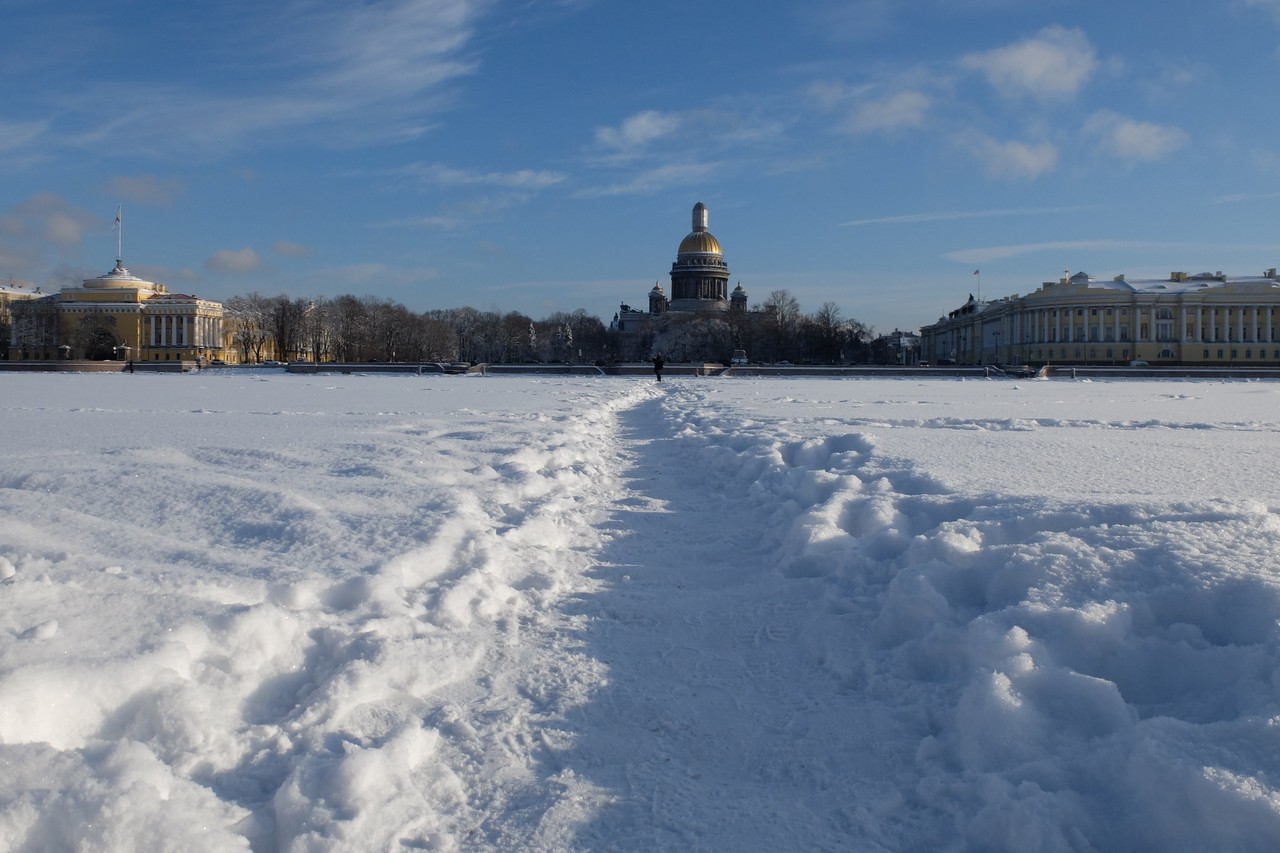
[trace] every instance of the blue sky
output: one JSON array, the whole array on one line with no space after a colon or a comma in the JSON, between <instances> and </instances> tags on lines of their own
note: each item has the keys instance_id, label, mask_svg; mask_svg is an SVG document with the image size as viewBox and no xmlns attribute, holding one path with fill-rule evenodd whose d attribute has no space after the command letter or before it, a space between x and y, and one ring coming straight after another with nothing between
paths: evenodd
<instances>
[{"instance_id":1,"label":"blue sky","mask_svg":"<svg viewBox=\"0 0 1280 853\"><path fill-rule=\"evenodd\" d=\"M178 3L0 0L6 32L0 92L0 276L52 288L110 270L117 247L112 221L122 205L125 265L176 290L221 300L239 293L383 296L418 310L461 306L542 315L581 308L607 321L622 301L641 306L655 280L664 283L696 201L705 202L731 272L756 302L787 288L809 313L829 301L880 331L930 324L976 291L986 298L1030 291L1066 270L1140 278L1180 270L1256 274L1280 261L1280 0L1136 0L1127 3L1050 0L833 0L608 3L601 0L382 0Z\"/></svg>"}]
</instances>

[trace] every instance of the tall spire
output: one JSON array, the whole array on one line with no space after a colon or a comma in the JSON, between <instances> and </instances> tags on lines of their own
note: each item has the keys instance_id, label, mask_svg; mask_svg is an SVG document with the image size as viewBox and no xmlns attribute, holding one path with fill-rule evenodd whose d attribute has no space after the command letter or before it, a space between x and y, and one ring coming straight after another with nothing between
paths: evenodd
<instances>
[{"instance_id":1,"label":"tall spire","mask_svg":"<svg viewBox=\"0 0 1280 853\"><path fill-rule=\"evenodd\" d=\"M117 267L120 268L123 266L122 254L122 206L118 204L117 214L115 218L113 229L117 232Z\"/></svg>"}]
</instances>

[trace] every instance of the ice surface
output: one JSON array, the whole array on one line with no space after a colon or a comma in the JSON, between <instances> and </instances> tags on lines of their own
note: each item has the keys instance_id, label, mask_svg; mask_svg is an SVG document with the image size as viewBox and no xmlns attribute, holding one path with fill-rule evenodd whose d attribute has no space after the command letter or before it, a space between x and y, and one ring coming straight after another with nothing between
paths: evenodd
<instances>
[{"instance_id":1,"label":"ice surface","mask_svg":"<svg viewBox=\"0 0 1280 853\"><path fill-rule=\"evenodd\" d=\"M687 379L317 376L208 371L184 375L0 375L0 769L0 850L513 850L1260 851L1280 848L1279 485L1275 473L1280 385L1262 382Z\"/></svg>"}]
</instances>

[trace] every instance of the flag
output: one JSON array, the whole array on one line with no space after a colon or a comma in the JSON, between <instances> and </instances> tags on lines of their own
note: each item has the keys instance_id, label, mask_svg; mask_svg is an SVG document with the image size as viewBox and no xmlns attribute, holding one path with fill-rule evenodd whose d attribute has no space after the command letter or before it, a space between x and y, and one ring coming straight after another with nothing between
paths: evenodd
<instances>
[{"instance_id":1,"label":"flag","mask_svg":"<svg viewBox=\"0 0 1280 853\"><path fill-rule=\"evenodd\" d=\"M979 275L980 271L981 270L975 269L973 273L973 275Z\"/></svg>"},{"instance_id":2,"label":"flag","mask_svg":"<svg viewBox=\"0 0 1280 853\"><path fill-rule=\"evenodd\" d=\"M121 226L121 208L118 207L117 215L116 215L113 227L113 230L119 230Z\"/></svg>"}]
</instances>

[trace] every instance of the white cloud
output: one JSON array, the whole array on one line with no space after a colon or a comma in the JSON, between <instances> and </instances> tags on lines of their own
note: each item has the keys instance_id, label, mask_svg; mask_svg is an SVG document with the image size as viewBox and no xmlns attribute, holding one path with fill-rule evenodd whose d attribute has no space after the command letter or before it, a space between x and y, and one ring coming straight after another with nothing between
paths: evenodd
<instances>
[{"instance_id":1,"label":"white cloud","mask_svg":"<svg viewBox=\"0 0 1280 853\"><path fill-rule=\"evenodd\" d=\"M1101 151L1129 164L1156 161L1185 146L1189 140L1188 135L1179 128L1138 121L1108 110L1102 110L1093 114L1084 125L1085 132L1098 138Z\"/></svg>"},{"instance_id":2,"label":"white cloud","mask_svg":"<svg viewBox=\"0 0 1280 853\"><path fill-rule=\"evenodd\" d=\"M1070 99L1078 93L1098 66L1097 56L1086 35L1078 29L1053 26L1042 30L1035 36L1005 47L965 56L961 60L961 67L982 72L993 87L1008 97L1032 97L1044 100Z\"/></svg>"},{"instance_id":3,"label":"white cloud","mask_svg":"<svg viewBox=\"0 0 1280 853\"><path fill-rule=\"evenodd\" d=\"M62 248L71 248L79 245L87 232L92 232L104 227L98 217L84 209L74 207L58 194L44 192L33 195L0 218L0 231L16 236L52 243Z\"/></svg>"},{"instance_id":4,"label":"white cloud","mask_svg":"<svg viewBox=\"0 0 1280 853\"><path fill-rule=\"evenodd\" d=\"M1278 19L1280 19L1280 0L1243 0L1245 6L1255 8L1259 8L1272 14Z\"/></svg>"},{"instance_id":5,"label":"white cloud","mask_svg":"<svg viewBox=\"0 0 1280 853\"><path fill-rule=\"evenodd\" d=\"M857 106L849 122L848 128L854 133L889 132L905 128L916 128L924 126L926 114L932 105L932 99L927 95L918 91L902 91L876 101L865 102Z\"/></svg>"},{"instance_id":6,"label":"white cloud","mask_svg":"<svg viewBox=\"0 0 1280 853\"><path fill-rule=\"evenodd\" d=\"M106 189L107 194L114 199L163 206L171 205L176 197L185 193L185 188L181 181L174 179L162 179L155 175L144 175L129 177L117 177L109 182Z\"/></svg>"},{"instance_id":7,"label":"white cloud","mask_svg":"<svg viewBox=\"0 0 1280 853\"><path fill-rule=\"evenodd\" d=\"M611 149L624 156L633 156L650 143L674 133L681 126L681 119L677 115L650 110L638 113L626 119L617 127L600 127L595 129L595 139L600 146Z\"/></svg>"},{"instance_id":8,"label":"white cloud","mask_svg":"<svg viewBox=\"0 0 1280 853\"><path fill-rule=\"evenodd\" d=\"M251 248L245 248L240 250L223 249L216 252L206 261L206 267L212 271L220 273L239 274L251 272L261 266L261 260L257 252Z\"/></svg>"},{"instance_id":9,"label":"white cloud","mask_svg":"<svg viewBox=\"0 0 1280 853\"><path fill-rule=\"evenodd\" d=\"M295 242L284 240L278 240L272 246L272 251L280 255L288 257L301 257L310 254L310 249L303 245Z\"/></svg>"},{"instance_id":10,"label":"white cloud","mask_svg":"<svg viewBox=\"0 0 1280 853\"><path fill-rule=\"evenodd\" d=\"M321 269L316 272L315 278L324 282L325 289L334 294L356 290L378 289L383 292L415 286L438 277L440 273L437 269L424 267L414 268L400 268L377 262L368 262Z\"/></svg>"},{"instance_id":11,"label":"white cloud","mask_svg":"<svg viewBox=\"0 0 1280 853\"><path fill-rule=\"evenodd\" d=\"M1015 140L1002 142L980 134L971 134L963 143L984 163L987 174L993 177L1014 179L1035 178L1056 168L1058 160L1058 149L1049 142L1029 143Z\"/></svg>"}]
</instances>

